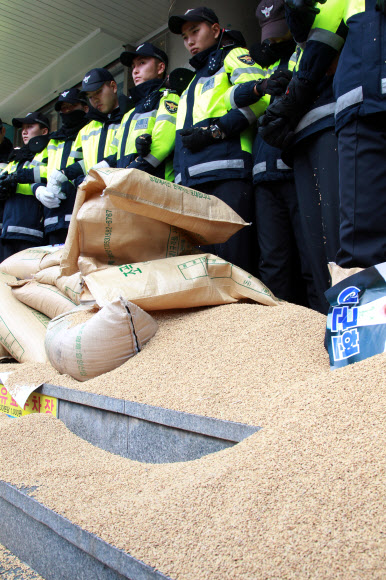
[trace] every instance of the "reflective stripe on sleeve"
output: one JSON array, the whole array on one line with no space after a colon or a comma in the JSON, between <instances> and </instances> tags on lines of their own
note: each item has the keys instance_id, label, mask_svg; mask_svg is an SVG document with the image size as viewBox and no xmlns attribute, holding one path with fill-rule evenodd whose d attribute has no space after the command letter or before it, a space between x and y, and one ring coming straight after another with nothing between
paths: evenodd
<instances>
[{"instance_id":1,"label":"reflective stripe on sleeve","mask_svg":"<svg viewBox=\"0 0 386 580\"><path fill-rule=\"evenodd\" d=\"M381 90L382 94L386 94L386 78L382 78L384 79L381 79Z\"/></svg>"},{"instance_id":2,"label":"reflective stripe on sleeve","mask_svg":"<svg viewBox=\"0 0 386 580\"><path fill-rule=\"evenodd\" d=\"M163 114L161 115L159 115L156 120L157 122L162 121L167 121L175 125L176 123L176 117L171 115Z\"/></svg>"},{"instance_id":3,"label":"reflective stripe on sleeve","mask_svg":"<svg viewBox=\"0 0 386 580\"><path fill-rule=\"evenodd\" d=\"M327 116L335 114L336 103L333 102L316 108L310 111L305 115L303 117L295 129L295 134L319 120Z\"/></svg>"},{"instance_id":4,"label":"reflective stripe on sleeve","mask_svg":"<svg viewBox=\"0 0 386 580\"><path fill-rule=\"evenodd\" d=\"M250 125L256 121L256 116L250 107L242 107L244 108L239 108L239 110L247 119Z\"/></svg>"},{"instance_id":5,"label":"reflective stripe on sleeve","mask_svg":"<svg viewBox=\"0 0 386 580\"><path fill-rule=\"evenodd\" d=\"M363 102L363 88L364 87L360 86L340 96L337 100L336 104L335 117L343 110L352 105L357 104Z\"/></svg>"},{"instance_id":6,"label":"reflective stripe on sleeve","mask_svg":"<svg viewBox=\"0 0 386 580\"><path fill-rule=\"evenodd\" d=\"M244 168L244 159L239 159L231 160L225 159L227 160L220 160L198 164L193 166L189 168L189 175L192 177L206 172L213 171L219 169L240 169Z\"/></svg>"},{"instance_id":7,"label":"reflective stripe on sleeve","mask_svg":"<svg viewBox=\"0 0 386 580\"><path fill-rule=\"evenodd\" d=\"M85 164L84 160L80 160L79 163L84 174L85 176L86 174Z\"/></svg>"},{"instance_id":8,"label":"reflective stripe on sleeve","mask_svg":"<svg viewBox=\"0 0 386 580\"><path fill-rule=\"evenodd\" d=\"M146 161L150 164L155 168L159 166L161 163L161 161L159 160L154 156L150 154L149 154L143 159Z\"/></svg>"},{"instance_id":9,"label":"reflective stripe on sleeve","mask_svg":"<svg viewBox=\"0 0 386 580\"><path fill-rule=\"evenodd\" d=\"M243 68L240 68L236 69L232 72L231 79L230 79L232 84L243 74L251 74L255 75L259 74L263 76L265 76L265 72L263 70L256 67L247 67Z\"/></svg>"},{"instance_id":10,"label":"reflective stripe on sleeve","mask_svg":"<svg viewBox=\"0 0 386 580\"><path fill-rule=\"evenodd\" d=\"M344 39L338 35L330 31L320 28L315 28L310 31L307 41L317 41L327 45L338 51L341 49L344 43Z\"/></svg>"},{"instance_id":11,"label":"reflective stripe on sleeve","mask_svg":"<svg viewBox=\"0 0 386 580\"><path fill-rule=\"evenodd\" d=\"M44 226L46 227L50 225L57 224L59 220L57 215L56 217L54 217L46 218L44 221Z\"/></svg>"},{"instance_id":12,"label":"reflective stripe on sleeve","mask_svg":"<svg viewBox=\"0 0 386 580\"><path fill-rule=\"evenodd\" d=\"M73 152L68 156L74 159L82 159L83 157L83 153L80 151L77 151Z\"/></svg>"},{"instance_id":13,"label":"reflective stripe on sleeve","mask_svg":"<svg viewBox=\"0 0 386 580\"><path fill-rule=\"evenodd\" d=\"M266 166L266 162L264 161L265 162L261 162L254 165L253 170L253 175L256 175L260 173L265 172L267 168Z\"/></svg>"},{"instance_id":14,"label":"reflective stripe on sleeve","mask_svg":"<svg viewBox=\"0 0 386 580\"><path fill-rule=\"evenodd\" d=\"M282 159L277 159L277 164L276 162L277 168L277 169L282 170L291 170L291 168L287 165L286 165Z\"/></svg>"},{"instance_id":15,"label":"reflective stripe on sleeve","mask_svg":"<svg viewBox=\"0 0 386 580\"><path fill-rule=\"evenodd\" d=\"M43 232L42 232L38 230L28 228L16 226L8 226L7 228L7 232L10 233L17 233L29 235L41 238L45 237L44 236Z\"/></svg>"},{"instance_id":16,"label":"reflective stripe on sleeve","mask_svg":"<svg viewBox=\"0 0 386 580\"><path fill-rule=\"evenodd\" d=\"M72 215L73 214L66 214L65 217L65 221L71 221Z\"/></svg>"},{"instance_id":17,"label":"reflective stripe on sleeve","mask_svg":"<svg viewBox=\"0 0 386 580\"><path fill-rule=\"evenodd\" d=\"M40 167L34 167L33 169L34 181L36 182L40 182Z\"/></svg>"},{"instance_id":18,"label":"reflective stripe on sleeve","mask_svg":"<svg viewBox=\"0 0 386 580\"><path fill-rule=\"evenodd\" d=\"M177 184L181 182L182 178L181 173L180 173L176 175L175 178L175 183L177 183Z\"/></svg>"}]
</instances>

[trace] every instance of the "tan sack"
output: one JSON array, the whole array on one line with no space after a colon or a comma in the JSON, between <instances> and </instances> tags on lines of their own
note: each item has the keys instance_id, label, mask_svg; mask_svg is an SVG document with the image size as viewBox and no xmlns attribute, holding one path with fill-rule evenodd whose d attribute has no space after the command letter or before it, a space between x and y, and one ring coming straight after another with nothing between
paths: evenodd
<instances>
[{"instance_id":1,"label":"tan sack","mask_svg":"<svg viewBox=\"0 0 386 580\"><path fill-rule=\"evenodd\" d=\"M59 265L55 266L52 266L38 272L33 276L35 280L43 284L55 285L61 293L68 297L75 305L80 305L80 297L83 285L83 280L80 272L77 272L71 276L61 276L61 269Z\"/></svg>"},{"instance_id":2,"label":"tan sack","mask_svg":"<svg viewBox=\"0 0 386 580\"><path fill-rule=\"evenodd\" d=\"M201 254L126 265L92 273L85 277L85 283L100 307L107 304L120 295L148 311L162 309L184 308L231 303L247 298L266 305L278 305L277 299L259 280L238 267L216 256L209 254Z\"/></svg>"},{"instance_id":3,"label":"tan sack","mask_svg":"<svg viewBox=\"0 0 386 580\"><path fill-rule=\"evenodd\" d=\"M44 346L44 341L46 330L49 320L45 315L29 307L22 303L13 295L10 287L5 282L15 283L16 279L13 277L2 275L0 277L0 341L9 353L19 362L32 362L47 363L48 361Z\"/></svg>"},{"instance_id":4,"label":"tan sack","mask_svg":"<svg viewBox=\"0 0 386 580\"><path fill-rule=\"evenodd\" d=\"M6 362L10 360L13 360L13 358L1 343L0 345L0 362Z\"/></svg>"},{"instance_id":5,"label":"tan sack","mask_svg":"<svg viewBox=\"0 0 386 580\"><path fill-rule=\"evenodd\" d=\"M48 254L43 257L40 263L40 270L46 269L51 267L60 265L64 247L64 244L63 244L59 246L54 246L57 250L52 253Z\"/></svg>"},{"instance_id":6,"label":"tan sack","mask_svg":"<svg viewBox=\"0 0 386 580\"><path fill-rule=\"evenodd\" d=\"M329 262L328 267L331 278L331 287L346 279L346 278L359 272L364 269L359 267L349 268L344 268L340 266L333 262Z\"/></svg>"},{"instance_id":7,"label":"tan sack","mask_svg":"<svg viewBox=\"0 0 386 580\"><path fill-rule=\"evenodd\" d=\"M30 281L22 281L12 285L12 293L19 301L44 314L51 319L57 316L73 309L76 305L55 286L46 284L42 284L34 280Z\"/></svg>"},{"instance_id":8,"label":"tan sack","mask_svg":"<svg viewBox=\"0 0 386 580\"><path fill-rule=\"evenodd\" d=\"M0 270L21 279L31 279L35 273L40 270L42 260L47 256L58 251L58 247L54 246L42 246L27 249L12 255L3 261L0 265Z\"/></svg>"},{"instance_id":9,"label":"tan sack","mask_svg":"<svg viewBox=\"0 0 386 580\"><path fill-rule=\"evenodd\" d=\"M84 275L101 268L105 268L112 265L118 265L133 261L140 261L178 255L185 253L193 253L193 245L187 234L168 224L147 217L139 216L117 208L113 205L108 195L101 195L106 185L97 172L93 171L79 187L72 216L61 263L61 269L62 275L69 276L79 271Z\"/></svg>"},{"instance_id":10,"label":"tan sack","mask_svg":"<svg viewBox=\"0 0 386 580\"><path fill-rule=\"evenodd\" d=\"M51 321L48 327L45 343L48 357L52 365L61 373L65 373L80 381L85 381L115 369L140 351L145 344L152 338L158 329L158 325L152 317L135 305L128 302L122 298L118 298L110 304L98 311L98 307L88 307L80 306L68 313L62 315Z\"/></svg>"},{"instance_id":11,"label":"tan sack","mask_svg":"<svg viewBox=\"0 0 386 580\"><path fill-rule=\"evenodd\" d=\"M122 169L110 171L102 170L100 173L106 184L105 194L109 195L114 205L121 209L168 223L188 232L196 243L201 244L223 243L243 227L247 225L231 207L218 198L150 175L144 172L134 169Z\"/></svg>"},{"instance_id":12,"label":"tan sack","mask_svg":"<svg viewBox=\"0 0 386 580\"><path fill-rule=\"evenodd\" d=\"M55 285L56 280L60 275L60 265L56 265L49 267L39 271L35 274L33 278L37 281L44 284L48 284Z\"/></svg>"},{"instance_id":13,"label":"tan sack","mask_svg":"<svg viewBox=\"0 0 386 580\"><path fill-rule=\"evenodd\" d=\"M61 276L56 279L55 282L56 287L64 294L72 300L76 305L80 305L80 298L83 286L83 279L79 271L70 276Z\"/></svg>"}]
</instances>

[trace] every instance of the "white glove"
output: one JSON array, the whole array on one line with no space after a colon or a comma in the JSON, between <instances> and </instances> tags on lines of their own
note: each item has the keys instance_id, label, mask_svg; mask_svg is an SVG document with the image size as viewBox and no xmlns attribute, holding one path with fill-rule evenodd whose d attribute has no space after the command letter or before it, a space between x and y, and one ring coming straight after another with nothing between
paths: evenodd
<instances>
[{"instance_id":1,"label":"white glove","mask_svg":"<svg viewBox=\"0 0 386 580\"><path fill-rule=\"evenodd\" d=\"M103 160L93 166L91 169L97 169L108 168L110 167L106 160Z\"/></svg>"},{"instance_id":2,"label":"white glove","mask_svg":"<svg viewBox=\"0 0 386 580\"><path fill-rule=\"evenodd\" d=\"M43 186L39 186L35 192L35 197L46 207L51 209L59 207L61 200L58 195L49 190Z\"/></svg>"},{"instance_id":3,"label":"white glove","mask_svg":"<svg viewBox=\"0 0 386 580\"><path fill-rule=\"evenodd\" d=\"M53 185L51 186L56 186L65 182L68 181L67 177L60 171L56 169L54 169L50 175L48 182L48 186ZM47 188L51 190L50 186Z\"/></svg>"}]
</instances>

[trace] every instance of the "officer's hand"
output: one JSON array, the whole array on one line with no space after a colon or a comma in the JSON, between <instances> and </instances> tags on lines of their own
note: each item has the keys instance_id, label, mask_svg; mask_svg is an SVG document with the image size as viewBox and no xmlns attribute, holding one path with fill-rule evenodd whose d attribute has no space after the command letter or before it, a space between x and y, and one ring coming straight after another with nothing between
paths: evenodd
<instances>
[{"instance_id":1,"label":"officer's hand","mask_svg":"<svg viewBox=\"0 0 386 580\"><path fill-rule=\"evenodd\" d=\"M217 138L211 127L191 127L191 128L183 130L180 133L183 145L192 152L196 152L200 151L207 146L213 144L224 137L220 130Z\"/></svg>"},{"instance_id":2,"label":"officer's hand","mask_svg":"<svg viewBox=\"0 0 386 580\"><path fill-rule=\"evenodd\" d=\"M277 70L267 79L266 93L275 96L281 96L287 89L288 85L292 78L292 72L288 70Z\"/></svg>"},{"instance_id":3,"label":"officer's hand","mask_svg":"<svg viewBox=\"0 0 386 580\"><path fill-rule=\"evenodd\" d=\"M57 208L60 206L61 200L58 195L49 190L43 186L38 186L35 192L35 197L46 207L50 209Z\"/></svg>"},{"instance_id":4,"label":"officer's hand","mask_svg":"<svg viewBox=\"0 0 386 580\"><path fill-rule=\"evenodd\" d=\"M48 185L56 185L61 184L69 180L67 178L60 170L54 169L50 175L48 182Z\"/></svg>"},{"instance_id":5,"label":"officer's hand","mask_svg":"<svg viewBox=\"0 0 386 580\"><path fill-rule=\"evenodd\" d=\"M0 182L0 200L6 200L13 196L16 192L18 182L16 173L12 173L10 174L6 173L5 175L4 173Z\"/></svg>"},{"instance_id":6,"label":"officer's hand","mask_svg":"<svg viewBox=\"0 0 386 580\"><path fill-rule=\"evenodd\" d=\"M290 146L294 138L294 132L287 118L271 116L269 115L263 115L259 120L259 126L258 133L265 142L272 146L283 150Z\"/></svg>"},{"instance_id":7,"label":"officer's hand","mask_svg":"<svg viewBox=\"0 0 386 580\"><path fill-rule=\"evenodd\" d=\"M9 175L8 172L5 171L0 174L0 182L4 181L5 180L6 180Z\"/></svg>"},{"instance_id":8,"label":"officer's hand","mask_svg":"<svg viewBox=\"0 0 386 580\"><path fill-rule=\"evenodd\" d=\"M152 141L152 135L148 134L145 133L137 137L135 141L136 148L137 152L140 156L145 157L150 153Z\"/></svg>"}]
</instances>

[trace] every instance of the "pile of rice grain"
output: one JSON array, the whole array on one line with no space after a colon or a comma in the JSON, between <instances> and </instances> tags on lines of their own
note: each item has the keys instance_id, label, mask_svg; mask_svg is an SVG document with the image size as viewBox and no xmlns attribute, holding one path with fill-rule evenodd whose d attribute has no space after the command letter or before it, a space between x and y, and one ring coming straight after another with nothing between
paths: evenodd
<instances>
[{"instance_id":1,"label":"pile of rice grain","mask_svg":"<svg viewBox=\"0 0 386 580\"><path fill-rule=\"evenodd\" d=\"M268 403L280 395L283 388L288 389L298 381L326 372L330 373L328 356L323 345L326 317L309 309L290 304L272 307L248 303L237 303L215 307L187 310L151 313L159 324L158 332L140 353L115 370L94 379L80 383L69 377L50 372L45 366L27 365L19 367L18 376L29 380L33 375L34 381L46 382L117 398L224 419L260 425Z\"/></svg>"},{"instance_id":2,"label":"pile of rice grain","mask_svg":"<svg viewBox=\"0 0 386 580\"><path fill-rule=\"evenodd\" d=\"M6 461L0 461L0 478L17 485L38 486L35 498L77 524L177 580L264 579L268 578L379 579L386 577L385 491L386 407L384 394L386 353L343 369L288 384L283 380L274 397L264 399L265 428L236 446L191 462L160 465L143 464L110 454L76 437L58 420L46 415L33 415L0 423L2 449L13 449Z\"/></svg>"}]
</instances>

